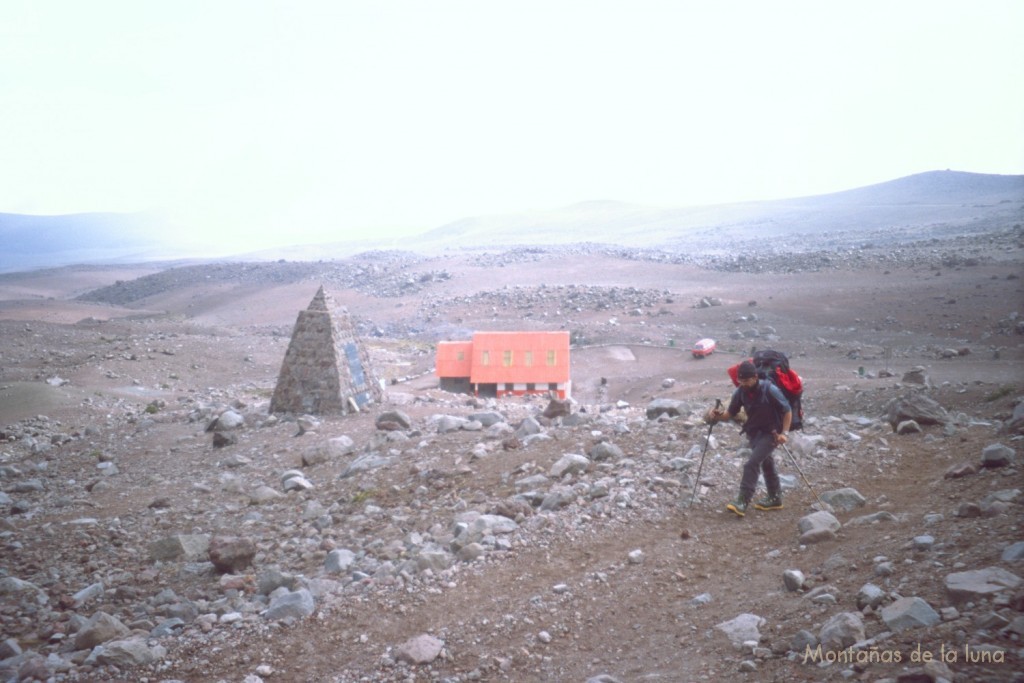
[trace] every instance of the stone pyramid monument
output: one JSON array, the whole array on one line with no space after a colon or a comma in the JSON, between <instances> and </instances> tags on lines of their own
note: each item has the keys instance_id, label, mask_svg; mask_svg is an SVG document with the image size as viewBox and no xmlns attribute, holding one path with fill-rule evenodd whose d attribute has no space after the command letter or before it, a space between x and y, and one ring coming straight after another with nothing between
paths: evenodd
<instances>
[{"instance_id":1,"label":"stone pyramid monument","mask_svg":"<svg viewBox=\"0 0 1024 683\"><path fill-rule=\"evenodd\" d=\"M368 355L357 337L346 309L337 305L321 286L316 293L308 308L299 313L270 404L270 413L283 412L297 414L345 414L357 412L370 403L383 400L383 389L371 369Z\"/></svg>"}]
</instances>

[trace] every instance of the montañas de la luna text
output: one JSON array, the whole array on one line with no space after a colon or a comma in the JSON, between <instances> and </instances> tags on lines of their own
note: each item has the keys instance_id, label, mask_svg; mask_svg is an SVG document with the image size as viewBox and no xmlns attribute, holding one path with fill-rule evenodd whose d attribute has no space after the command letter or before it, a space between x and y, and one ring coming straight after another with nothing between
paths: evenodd
<instances>
[{"instance_id":1,"label":"monta\u00f1as de la luna text","mask_svg":"<svg viewBox=\"0 0 1024 683\"><path fill-rule=\"evenodd\" d=\"M924 663L935 661L946 663L965 663L978 664L982 663L1001 664L1005 662L1005 650L994 648L980 648L965 644L961 647L948 646L943 643L937 652L925 649L919 644L908 653L895 649L890 649L874 646L863 648L848 647L840 650L824 649L820 643L815 649L807 645L803 657L803 663L869 664L874 663L901 663L905 661L912 663Z\"/></svg>"}]
</instances>

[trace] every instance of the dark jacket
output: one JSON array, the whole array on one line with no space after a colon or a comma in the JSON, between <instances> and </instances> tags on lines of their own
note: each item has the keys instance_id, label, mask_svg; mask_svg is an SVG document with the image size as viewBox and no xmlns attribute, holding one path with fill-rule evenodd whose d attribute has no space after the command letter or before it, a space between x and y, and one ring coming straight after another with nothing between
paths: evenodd
<instances>
[{"instance_id":1,"label":"dark jacket","mask_svg":"<svg viewBox=\"0 0 1024 683\"><path fill-rule=\"evenodd\" d=\"M757 384L749 390L741 386L735 390L728 409L729 413L734 415L738 413L741 406L746 411L747 419L742 431L751 437L763 433L769 433L782 430L782 416L793 409L779 388L768 380L760 379Z\"/></svg>"}]
</instances>

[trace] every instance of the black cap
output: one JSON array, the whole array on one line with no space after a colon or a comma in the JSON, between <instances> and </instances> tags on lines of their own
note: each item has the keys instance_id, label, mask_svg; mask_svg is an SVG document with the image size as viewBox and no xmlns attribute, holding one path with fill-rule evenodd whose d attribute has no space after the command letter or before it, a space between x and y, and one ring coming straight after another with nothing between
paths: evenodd
<instances>
[{"instance_id":1,"label":"black cap","mask_svg":"<svg viewBox=\"0 0 1024 683\"><path fill-rule=\"evenodd\" d=\"M748 360L749 361L744 361L739 365L738 372L738 378L743 379L753 377L757 377L758 375L756 368L752 362Z\"/></svg>"}]
</instances>

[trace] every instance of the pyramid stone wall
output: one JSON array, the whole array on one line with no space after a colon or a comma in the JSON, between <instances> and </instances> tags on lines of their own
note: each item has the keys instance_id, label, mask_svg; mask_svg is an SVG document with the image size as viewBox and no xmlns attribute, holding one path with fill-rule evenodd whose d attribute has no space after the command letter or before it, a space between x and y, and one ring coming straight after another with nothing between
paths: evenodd
<instances>
[{"instance_id":1,"label":"pyramid stone wall","mask_svg":"<svg viewBox=\"0 0 1024 683\"><path fill-rule=\"evenodd\" d=\"M307 309L299 313L270 404L270 413L282 412L297 414L345 414L360 410L368 404L382 401L383 391L370 366L368 355L356 335L347 311L337 305L321 286Z\"/></svg>"}]
</instances>

